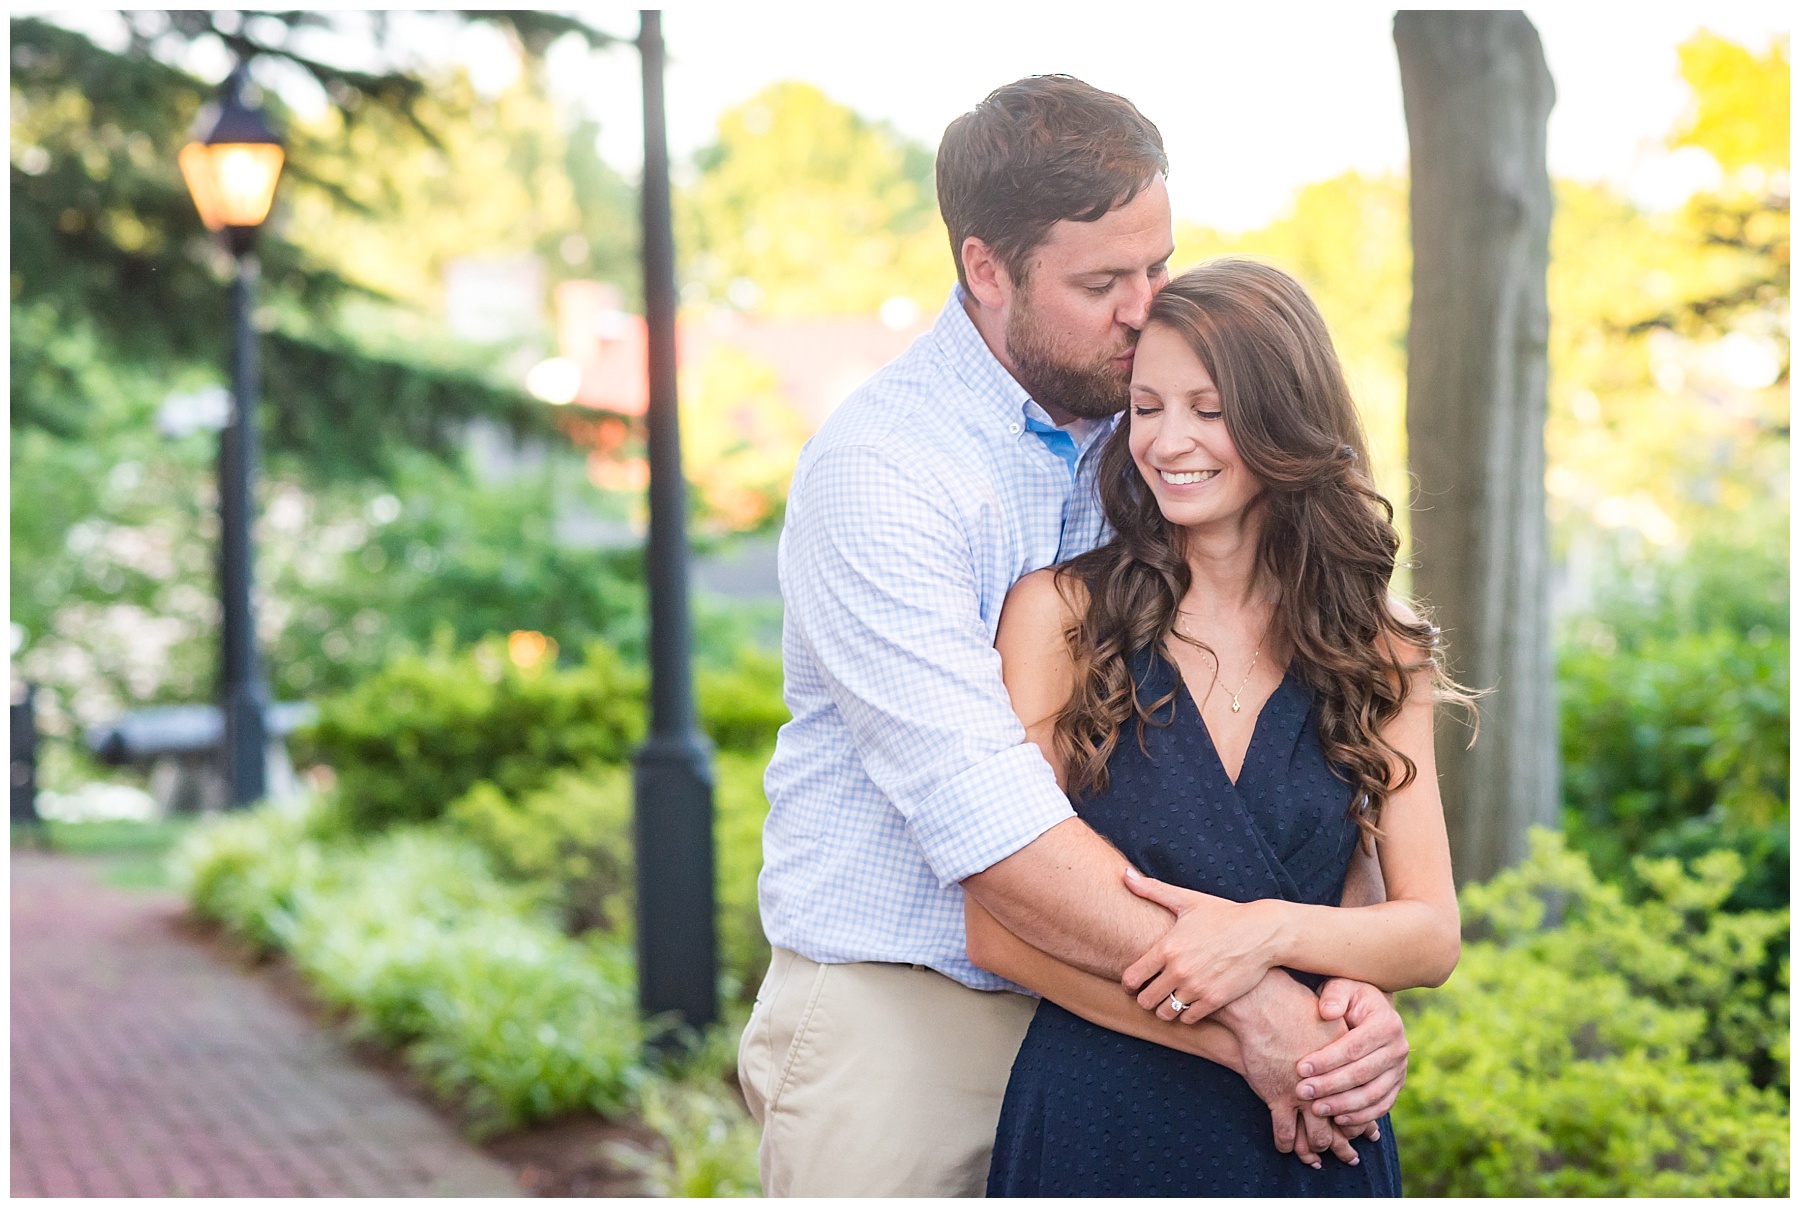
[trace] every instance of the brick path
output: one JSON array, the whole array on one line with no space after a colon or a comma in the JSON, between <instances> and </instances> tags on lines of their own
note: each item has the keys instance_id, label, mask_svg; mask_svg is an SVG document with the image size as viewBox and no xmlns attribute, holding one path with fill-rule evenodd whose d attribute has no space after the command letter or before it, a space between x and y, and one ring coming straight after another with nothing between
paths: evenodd
<instances>
[{"instance_id":1,"label":"brick path","mask_svg":"<svg viewBox=\"0 0 1800 1208\"><path fill-rule=\"evenodd\" d=\"M350 1059L339 1045L255 975L223 962L180 932L181 903L171 895L107 887L97 860L21 852L12 855L11 1188L13 1196L321 1196L520 1195L508 1170L464 1141L433 1113Z\"/></svg>"}]
</instances>

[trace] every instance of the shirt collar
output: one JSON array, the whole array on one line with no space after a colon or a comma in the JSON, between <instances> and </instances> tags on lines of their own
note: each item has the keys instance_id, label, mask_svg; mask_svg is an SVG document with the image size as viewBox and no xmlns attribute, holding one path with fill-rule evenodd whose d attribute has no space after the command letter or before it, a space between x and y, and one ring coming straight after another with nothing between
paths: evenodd
<instances>
[{"instance_id":1,"label":"shirt collar","mask_svg":"<svg viewBox=\"0 0 1800 1208\"><path fill-rule=\"evenodd\" d=\"M1025 407L1036 407L1025 390L997 359L965 310L963 288L960 283L952 286L949 296L933 328L933 336L948 362L969 388L971 394L983 405L992 409L992 417L1015 433L1020 429Z\"/></svg>"},{"instance_id":2,"label":"shirt collar","mask_svg":"<svg viewBox=\"0 0 1800 1208\"><path fill-rule=\"evenodd\" d=\"M1075 448L1084 454L1090 446L1113 430L1118 420L1117 415L1099 419L1076 419L1065 425L1057 426L1039 404L1032 400L1027 403L1025 411L1027 428L1039 434L1058 431L1065 433L1070 437Z\"/></svg>"}]
</instances>

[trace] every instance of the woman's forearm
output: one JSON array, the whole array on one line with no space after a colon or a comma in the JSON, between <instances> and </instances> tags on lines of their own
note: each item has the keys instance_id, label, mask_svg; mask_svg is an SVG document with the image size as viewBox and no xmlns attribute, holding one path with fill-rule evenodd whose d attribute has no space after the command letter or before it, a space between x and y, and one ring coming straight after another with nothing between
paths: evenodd
<instances>
[{"instance_id":1,"label":"woman's forearm","mask_svg":"<svg viewBox=\"0 0 1800 1208\"><path fill-rule=\"evenodd\" d=\"M970 955L980 967L1032 990L1066 1010L1098 1026L1202 1057L1242 1074L1244 1070L1238 1041L1225 1025L1208 1019L1189 1025L1163 1021L1141 1009L1132 996L1119 983L1060 962L1011 933L970 897L966 903Z\"/></svg>"},{"instance_id":2,"label":"woman's forearm","mask_svg":"<svg viewBox=\"0 0 1800 1208\"><path fill-rule=\"evenodd\" d=\"M1460 923L1454 913L1425 901L1404 899L1357 907L1318 906L1269 900L1252 905L1270 911L1270 933L1266 949L1270 964L1322 975L1345 977L1369 983L1387 992L1442 984L1454 969L1460 954Z\"/></svg>"}]
</instances>

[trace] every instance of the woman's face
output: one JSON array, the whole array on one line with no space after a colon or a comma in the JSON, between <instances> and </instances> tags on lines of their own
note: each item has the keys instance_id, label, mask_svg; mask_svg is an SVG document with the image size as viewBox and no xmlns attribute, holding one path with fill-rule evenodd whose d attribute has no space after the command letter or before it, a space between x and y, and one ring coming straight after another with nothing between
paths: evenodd
<instances>
[{"instance_id":1,"label":"woman's face","mask_svg":"<svg viewBox=\"0 0 1800 1208\"><path fill-rule=\"evenodd\" d=\"M1237 454L1223 418L1221 397L1206 367L1181 335L1161 323L1145 327L1138 342L1130 389L1129 447L1137 468L1154 493L1163 514L1171 524L1189 528L1239 522L1262 489L1262 484L1249 472Z\"/></svg>"}]
</instances>

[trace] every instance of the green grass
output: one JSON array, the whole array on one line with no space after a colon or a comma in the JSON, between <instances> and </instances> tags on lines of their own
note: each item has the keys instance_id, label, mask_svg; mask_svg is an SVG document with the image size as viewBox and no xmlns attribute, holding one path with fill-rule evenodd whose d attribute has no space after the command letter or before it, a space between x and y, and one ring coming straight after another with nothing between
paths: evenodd
<instances>
[{"instance_id":1,"label":"green grass","mask_svg":"<svg viewBox=\"0 0 1800 1208\"><path fill-rule=\"evenodd\" d=\"M99 857L104 865L104 880L112 886L129 889L158 890L174 887L166 868L167 854L196 821L190 816L154 822L108 821L69 823L47 820L38 828L13 826L10 839L15 850L46 850L62 854Z\"/></svg>"}]
</instances>

